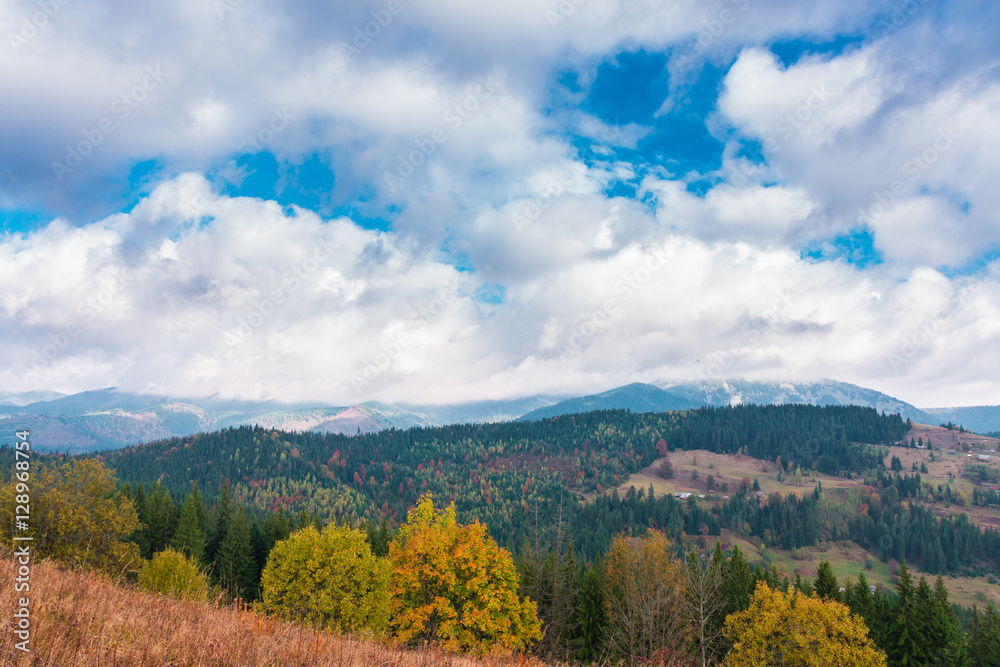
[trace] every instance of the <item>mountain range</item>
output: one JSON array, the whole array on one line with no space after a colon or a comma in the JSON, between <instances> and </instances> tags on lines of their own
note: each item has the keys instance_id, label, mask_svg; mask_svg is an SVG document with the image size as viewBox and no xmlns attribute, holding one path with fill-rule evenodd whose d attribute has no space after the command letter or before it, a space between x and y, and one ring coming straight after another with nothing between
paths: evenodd
<instances>
[{"instance_id":1,"label":"mountain range","mask_svg":"<svg viewBox=\"0 0 1000 667\"><path fill-rule=\"evenodd\" d=\"M347 434L372 432L394 427L433 426L455 423L545 419L560 415L603 409L626 409L636 412L656 412L745 403L762 404L809 403L819 405L863 405L931 425L950 421L980 433L1000 430L1000 406L921 409L875 390L831 380L803 383L754 381L738 379L630 384L593 395L564 397L542 396L447 405L392 404L373 402L341 407L322 404L286 404L264 401L243 401L218 398L186 399L122 392L112 388L67 395L45 391L0 395L0 443L12 441L14 430L30 429L37 448L75 453L111 449L132 444L247 424L297 431L333 432Z\"/></svg>"}]
</instances>

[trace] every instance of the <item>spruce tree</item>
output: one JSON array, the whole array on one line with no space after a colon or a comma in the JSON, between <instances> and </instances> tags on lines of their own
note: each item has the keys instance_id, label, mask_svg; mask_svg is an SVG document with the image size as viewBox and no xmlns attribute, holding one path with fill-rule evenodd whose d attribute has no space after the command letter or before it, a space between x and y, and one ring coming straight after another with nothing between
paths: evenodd
<instances>
[{"instance_id":1,"label":"spruce tree","mask_svg":"<svg viewBox=\"0 0 1000 667\"><path fill-rule=\"evenodd\" d=\"M173 548L196 562L201 562L204 556L205 541L203 528L199 521L196 503L198 503L193 491L187 498L182 507L172 542Z\"/></svg>"},{"instance_id":2,"label":"spruce tree","mask_svg":"<svg viewBox=\"0 0 1000 667\"><path fill-rule=\"evenodd\" d=\"M916 604L916 592L912 577L905 561L898 570L896 589L898 597L892 609L894 617L890 629L886 650L890 667L911 667L924 664L924 657L921 653L920 626Z\"/></svg>"},{"instance_id":3,"label":"spruce tree","mask_svg":"<svg viewBox=\"0 0 1000 667\"><path fill-rule=\"evenodd\" d=\"M177 518L177 511L172 499L163 485L158 481L151 486L149 495L146 501L147 533L151 555L164 549L169 545L174 532Z\"/></svg>"},{"instance_id":4,"label":"spruce tree","mask_svg":"<svg viewBox=\"0 0 1000 667\"><path fill-rule=\"evenodd\" d=\"M205 562L214 563L216 559L216 555L226 534L234 512L233 502L228 481L223 485L211 514L211 524L205 549Z\"/></svg>"},{"instance_id":5,"label":"spruce tree","mask_svg":"<svg viewBox=\"0 0 1000 667\"><path fill-rule=\"evenodd\" d=\"M828 561L822 560L819 565L814 587L815 592L820 597L835 601L840 601L839 588L839 584Z\"/></svg>"},{"instance_id":6,"label":"spruce tree","mask_svg":"<svg viewBox=\"0 0 1000 667\"><path fill-rule=\"evenodd\" d=\"M258 580L255 560L251 542L251 526L242 505L238 505L229 523L228 528L216 554L214 576L215 580L233 595L248 600L256 598Z\"/></svg>"},{"instance_id":7,"label":"spruce tree","mask_svg":"<svg viewBox=\"0 0 1000 667\"><path fill-rule=\"evenodd\" d=\"M992 603L981 612L973 606L972 614L969 625L968 652L971 667L1000 667L1000 614Z\"/></svg>"}]
</instances>

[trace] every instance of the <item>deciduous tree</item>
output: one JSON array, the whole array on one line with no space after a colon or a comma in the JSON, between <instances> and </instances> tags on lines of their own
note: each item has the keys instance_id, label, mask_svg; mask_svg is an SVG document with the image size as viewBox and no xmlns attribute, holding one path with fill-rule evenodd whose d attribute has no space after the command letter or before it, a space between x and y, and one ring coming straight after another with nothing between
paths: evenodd
<instances>
[{"instance_id":1,"label":"deciduous tree","mask_svg":"<svg viewBox=\"0 0 1000 667\"><path fill-rule=\"evenodd\" d=\"M296 532L274 546L262 575L261 609L289 619L317 624L341 632L368 630L381 635L388 627L388 591L390 568L388 561L375 557L363 532L346 526L330 524L321 532L311 526Z\"/></svg>"},{"instance_id":2,"label":"deciduous tree","mask_svg":"<svg viewBox=\"0 0 1000 667\"><path fill-rule=\"evenodd\" d=\"M726 618L726 631L735 643L725 662L728 667L826 667L830 665L841 667L886 667L886 655L875 647L862 620L841 603L803 595L794 588L788 593L772 589L762 582L757 586L749 608Z\"/></svg>"},{"instance_id":3,"label":"deciduous tree","mask_svg":"<svg viewBox=\"0 0 1000 667\"><path fill-rule=\"evenodd\" d=\"M408 514L407 520L390 546L389 556L393 564L393 576L390 588L392 623L403 641L419 639L440 643L448 651L470 650L481 653L522 649L540 639L541 633L534 602L517 598L518 575L510 553L498 546L481 523L462 525L457 523L454 505L440 511L435 510L431 497L426 494Z\"/></svg>"}]
</instances>

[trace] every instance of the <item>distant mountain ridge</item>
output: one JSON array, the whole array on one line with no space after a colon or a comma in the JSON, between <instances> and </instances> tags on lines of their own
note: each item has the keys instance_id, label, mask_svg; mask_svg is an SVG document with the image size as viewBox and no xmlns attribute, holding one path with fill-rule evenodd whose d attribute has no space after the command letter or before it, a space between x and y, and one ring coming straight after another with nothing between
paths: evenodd
<instances>
[{"instance_id":1,"label":"distant mountain ridge","mask_svg":"<svg viewBox=\"0 0 1000 667\"><path fill-rule=\"evenodd\" d=\"M218 398L181 399L121 392L113 388L65 395L56 392L0 393L0 444L13 442L14 429L29 429L38 448L76 452L106 450L139 443L250 424L286 430L329 432L351 435L388 429L457 423L547 419L560 415L603 409L626 409L635 412L658 412L743 403L765 404L810 403L818 405L861 405L933 425L950 421L980 433L1000 430L1000 406L922 409L877 391L833 380L800 383L736 380L634 383L592 395L569 397L539 396L438 406L369 402L351 406L244 401Z\"/></svg>"}]
</instances>

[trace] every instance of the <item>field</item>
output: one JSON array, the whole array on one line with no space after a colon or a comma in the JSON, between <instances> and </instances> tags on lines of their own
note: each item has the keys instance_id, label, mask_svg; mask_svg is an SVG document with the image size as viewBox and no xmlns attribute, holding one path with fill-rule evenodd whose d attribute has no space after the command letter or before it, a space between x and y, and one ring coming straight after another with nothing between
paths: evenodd
<instances>
[{"instance_id":1,"label":"field","mask_svg":"<svg viewBox=\"0 0 1000 667\"><path fill-rule=\"evenodd\" d=\"M479 660L430 650L410 650L375 641L342 636L271 619L259 613L212 603L187 603L117 585L92 573L65 571L50 562L34 563L30 576L31 596L31 652L25 653L13 647L19 641L8 622L0 633L0 664L9 666L58 667L74 666L147 667L355 667L378 665L386 667L505 667L517 665L542 666L536 661L498 658ZM6 610L14 610L15 560L5 557L0 565L0 605Z\"/></svg>"}]
</instances>

